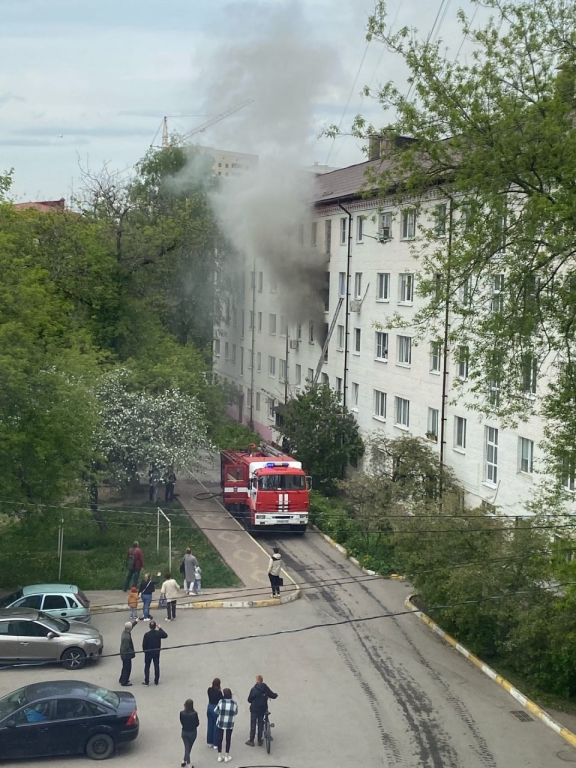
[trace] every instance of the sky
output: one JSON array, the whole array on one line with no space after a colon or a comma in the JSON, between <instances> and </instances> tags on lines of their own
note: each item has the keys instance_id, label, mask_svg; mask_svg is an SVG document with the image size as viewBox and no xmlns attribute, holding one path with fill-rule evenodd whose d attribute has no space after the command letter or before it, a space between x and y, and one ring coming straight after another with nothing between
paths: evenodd
<instances>
[{"instance_id":1,"label":"sky","mask_svg":"<svg viewBox=\"0 0 576 768\"><path fill-rule=\"evenodd\" d=\"M130 169L149 149L165 115L171 129L183 134L247 97L255 103L193 138L199 143L224 149L255 152L267 142L267 133L282 135L282 126L269 111L265 118L257 112L275 103L268 91L276 89L299 108L297 90L290 89L290 71L295 70L295 83L302 82L302 68L309 67L314 87L304 89L312 107L302 111L301 128L306 140L298 142L298 162L305 166L315 162L340 167L364 161L361 142L348 135L334 140L318 136L326 125L341 124L343 133L349 130L354 114L363 113L374 125L385 124L386 117L377 103L360 95L363 86L391 80L406 89L406 72L400 60L376 41L366 44L366 20L373 7L372 0L100 0L97 4L65 0L0 0L0 172L14 168L13 198L20 200L68 199L79 187L82 167L96 172L104 165L113 170ZM455 17L459 6L471 15L475 10L470 0L388 0L388 15L393 28L414 27L426 38L438 14L442 21L439 36L455 56L463 40ZM282 142L277 140L275 152L281 152ZM251 117L254 130L245 130ZM467 56L466 43L460 55Z\"/></svg>"}]
</instances>

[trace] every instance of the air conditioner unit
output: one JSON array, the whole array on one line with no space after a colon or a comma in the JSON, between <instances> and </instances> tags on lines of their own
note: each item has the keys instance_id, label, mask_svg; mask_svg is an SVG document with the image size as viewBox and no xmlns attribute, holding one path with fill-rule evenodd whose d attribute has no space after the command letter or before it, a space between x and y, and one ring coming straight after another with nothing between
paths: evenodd
<instances>
[{"instance_id":1,"label":"air conditioner unit","mask_svg":"<svg viewBox=\"0 0 576 768\"><path fill-rule=\"evenodd\" d=\"M354 301L350 301L349 307L351 312L356 312L354 313L360 312L362 301L360 300L352 300Z\"/></svg>"},{"instance_id":2,"label":"air conditioner unit","mask_svg":"<svg viewBox=\"0 0 576 768\"><path fill-rule=\"evenodd\" d=\"M295 350L297 350L299 346L299 344L298 340L290 340L289 344L289 348Z\"/></svg>"}]
</instances>

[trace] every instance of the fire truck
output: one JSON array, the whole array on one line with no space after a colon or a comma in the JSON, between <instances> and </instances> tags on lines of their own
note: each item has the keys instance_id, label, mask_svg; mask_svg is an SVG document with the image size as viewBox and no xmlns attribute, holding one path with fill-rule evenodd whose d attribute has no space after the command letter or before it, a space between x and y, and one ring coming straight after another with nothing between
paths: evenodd
<instances>
[{"instance_id":1,"label":"fire truck","mask_svg":"<svg viewBox=\"0 0 576 768\"><path fill-rule=\"evenodd\" d=\"M260 445L237 451L229 450L221 452L221 482L224 505L250 532L268 530L304 533L308 522L310 478L305 475L300 462L269 445Z\"/></svg>"}]
</instances>

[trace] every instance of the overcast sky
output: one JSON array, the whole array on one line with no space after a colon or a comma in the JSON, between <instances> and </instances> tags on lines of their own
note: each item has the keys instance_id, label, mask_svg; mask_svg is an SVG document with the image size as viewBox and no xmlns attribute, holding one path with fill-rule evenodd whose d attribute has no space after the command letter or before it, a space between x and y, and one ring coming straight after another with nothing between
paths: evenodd
<instances>
[{"instance_id":1,"label":"overcast sky","mask_svg":"<svg viewBox=\"0 0 576 768\"><path fill-rule=\"evenodd\" d=\"M244 96L268 105L263 89L273 87L276 74L268 60L229 54L236 49L259 51L265 37L280 36L282 18L299 18L295 28L310 53L310 66L317 78L310 114L305 113L307 142L299 149L302 165L316 161L341 167L364 160L360 143L350 136L333 141L315 138L324 125L340 122L349 96L350 102L341 126L344 131L359 110L377 124L385 120L378 106L360 97L361 86L393 79L401 86L407 76L399 61L374 41L366 48L365 25L373 0L261 0L257 2L236 0L100 0L94 4L77 0L0 0L0 171L15 168L14 196L20 200L69 198L73 187L78 188L79 162L96 170L105 162L115 169L129 168L147 151L165 114L172 129L184 132L220 113ZM440 35L455 54L463 40L455 20L458 6L470 12L471 0L389 0L389 17L395 26L417 26L426 37L438 13L444 14ZM198 143L239 151L258 151L247 131L234 128L245 123L239 113L197 137ZM232 60L236 68L259 69L258 76L245 78L242 88L230 89L221 73ZM282 88L286 88L286 75L295 64L287 52L289 41L278 41L282 56ZM266 130L274 131L274 114L270 114ZM307 62L301 45L296 58Z\"/></svg>"}]
</instances>

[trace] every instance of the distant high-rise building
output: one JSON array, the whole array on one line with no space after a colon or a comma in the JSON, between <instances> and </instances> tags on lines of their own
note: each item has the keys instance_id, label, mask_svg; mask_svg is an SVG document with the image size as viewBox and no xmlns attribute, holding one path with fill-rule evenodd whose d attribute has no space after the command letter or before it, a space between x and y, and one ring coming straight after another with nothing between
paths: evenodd
<instances>
[{"instance_id":1,"label":"distant high-rise building","mask_svg":"<svg viewBox=\"0 0 576 768\"><path fill-rule=\"evenodd\" d=\"M233 176L241 176L258 165L258 156L256 155L219 149L208 147L198 146L197 150L212 157L213 161L212 168L214 176L228 177Z\"/></svg>"}]
</instances>

